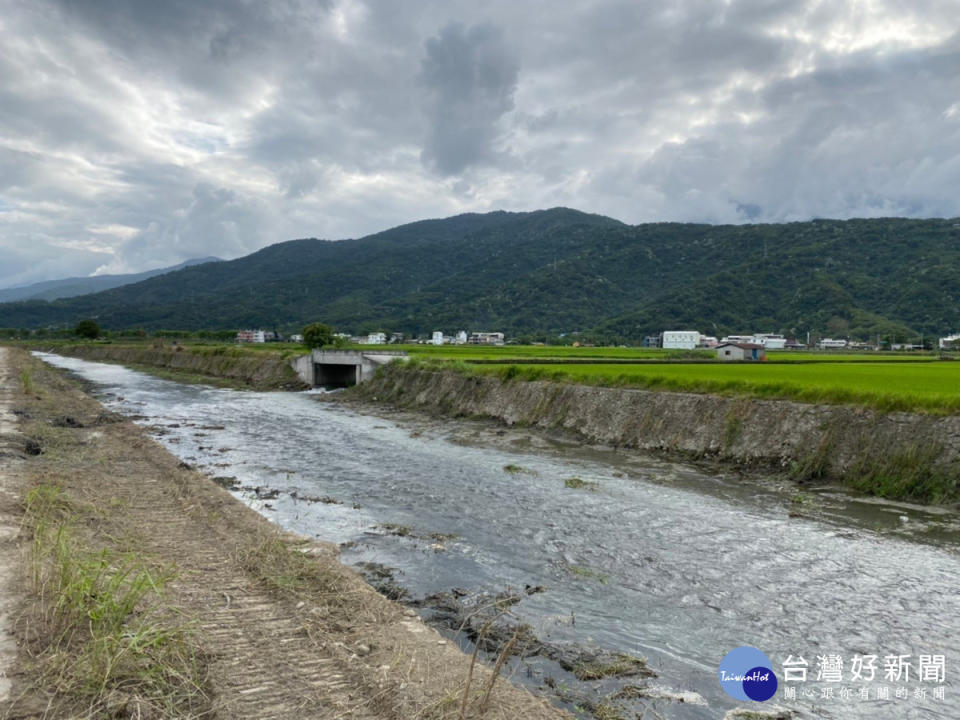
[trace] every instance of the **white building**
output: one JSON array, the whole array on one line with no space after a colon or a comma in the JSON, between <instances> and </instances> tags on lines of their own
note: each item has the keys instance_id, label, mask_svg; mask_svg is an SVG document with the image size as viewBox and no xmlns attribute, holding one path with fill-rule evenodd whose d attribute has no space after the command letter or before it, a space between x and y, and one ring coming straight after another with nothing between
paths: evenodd
<instances>
[{"instance_id":1,"label":"white building","mask_svg":"<svg viewBox=\"0 0 960 720\"><path fill-rule=\"evenodd\" d=\"M262 330L241 330L237 332L236 341L239 343L266 343L266 333Z\"/></svg>"},{"instance_id":2,"label":"white building","mask_svg":"<svg viewBox=\"0 0 960 720\"><path fill-rule=\"evenodd\" d=\"M444 344L444 337L442 331L434 331L432 334L431 344L439 346Z\"/></svg>"},{"instance_id":3,"label":"white building","mask_svg":"<svg viewBox=\"0 0 960 720\"><path fill-rule=\"evenodd\" d=\"M786 345L786 339L783 335L775 334L757 334L753 336L753 343L761 345L768 350L775 350L784 349Z\"/></svg>"},{"instance_id":4,"label":"white building","mask_svg":"<svg viewBox=\"0 0 960 720\"><path fill-rule=\"evenodd\" d=\"M838 339L824 338L819 342L818 347L821 349L843 349L847 347L848 341L844 339Z\"/></svg>"},{"instance_id":5,"label":"white building","mask_svg":"<svg viewBox=\"0 0 960 720\"><path fill-rule=\"evenodd\" d=\"M713 336L701 336L700 340L699 347L704 348L709 348L711 349L716 348L719 343L718 339Z\"/></svg>"},{"instance_id":6,"label":"white building","mask_svg":"<svg viewBox=\"0 0 960 720\"><path fill-rule=\"evenodd\" d=\"M304 338L302 334L293 334L289 337L292 342L296 342L301 343L303 342Z\"/></svg>"},{"instance_id":7,"label":"white building","mask_svg":"<svg viewBox=\"0 0 960 720\"><path fill-rule=\"evenodd\" d=\"M455 344L461 345L467 343L468 337L466 331L461 330L456 334Z\"/></svg>"},{"instance_id":8,"label":"white building","mask_svg":"<svg viewBox=\"0 0 960 720\"><path fill-rule=\"evenodd\" d=\"M946 336L939 339L939 349L944 350L947 346L954 347L960 347L960 334L952 334L947 336Z\"/></svg>"},{"instance_id":9,"label":"white building","mask_svg":"<svg viewBox=\"0 0 960 720\"><path fill-rule=\"evenodd\" d=\"M662 348L667 349L678 349L693 350L699 345L701 336L698 331L683 330L685 331L664 331L662 335Z\"/></svg>"},{"instance_id":10,"label":"white building","mask_svg":"<svg viewBox=\"0 0 960 720\"><path fill-rule=\"evenodd\" d=\"M386 344L386 334L382 332L372 333L368 335L365 344L378 345L382 344Z\"/></svg>"}]
</instances>

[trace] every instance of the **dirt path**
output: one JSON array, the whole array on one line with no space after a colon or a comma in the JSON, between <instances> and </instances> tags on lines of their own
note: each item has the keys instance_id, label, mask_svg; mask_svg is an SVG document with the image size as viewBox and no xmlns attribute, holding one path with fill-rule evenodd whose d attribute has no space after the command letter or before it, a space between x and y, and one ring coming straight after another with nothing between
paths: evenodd
<instances>
[{"instance_id":1,"label":"dirt path","mask_svg":"<svg viewBox=\"0 0 960 720\"><path fill-rule=\"evenodd\" d=\"M168 586L169 602L177 615L187 618L202 652L208 718L349 718L357 720L435 720L460 717L463 689L470 672L470 659L405 609L383 598L336 560L335 546L308 542L284 533L200 474L181 464L136 426L110 414L61 375L22 352L0 350L0 408L9 407L19 388L7 389L23 367L32 374L35 393L17 399L29 421L23 429L41 443L41 454L21 461L29 481L55 483L78 506L92 509L78 526L91 546L141 555L162 566L176 566L176 579ZM554 720L570 716L500 678L485 705L481 700L492 676L487 668L474 668L465 718ZM33 693L34 701L7 708L7 717L74 716L78 705L65 702L60 711L40 713L36 695L49 702L51 688L33 689L27 670L14 675L14 696ZM110 700L113 717L140 717L141 709L135 689ZM10 416L0 415L0 432L13 432ZM1 576L12 568L0 562L0 592L11 586ZM17 529L16 517L6 517L7 527ZM5 658L0 644L0 667Z\"/></svg>"},{"instance_id":2,"label":"dirt path","mask_svg":"<svg viewBox=\"0 0 960 720\"><path fill-rule=\"evenodd\" d=\"M9 366L6 348L0 347L0 703L9 700L11 687L10 672L16 658L17 648L13 630L13 614L19 599L16 592L17 585L19 554L17 543L19 520L15 510L19 496L19 479L15 473L22 460L23 445L16 426L16 418L11 411L15 389L19 381L13 375Z\"/></svg>"}]
</instances>

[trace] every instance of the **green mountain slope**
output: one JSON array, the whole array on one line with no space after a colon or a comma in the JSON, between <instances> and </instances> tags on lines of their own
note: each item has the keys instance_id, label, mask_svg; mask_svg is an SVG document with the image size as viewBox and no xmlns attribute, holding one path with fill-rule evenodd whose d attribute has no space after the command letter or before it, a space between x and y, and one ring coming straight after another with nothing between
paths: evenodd
<instances>
[{"instance_id":1,"label":"green mountain slope","mask_svg":"<svg viewBox=\"0 0 960 720\"><path fill-rule=\"evenodd\" d=\"M277 244L238 260L190 268L98 294L65 300L0 305L0 327L32 327L74 323L80 317L95 317L102 326L193 329L254 326L294 328L318 319L355 333L380 328L417 333L440 329L501 330L508 333L594 331L610 339L635 339L666 328L691 327L706 332L780 331L799 336L808 331L860 336L921 332L932 334L960 328L960 228L955 221L888 219L808 222L773 225L723 226L665 223L628 226L608 218L561 208L527 213L492 213L418 222L359 239L342 241L298 240Z\"/></svg>"}]
</instances>

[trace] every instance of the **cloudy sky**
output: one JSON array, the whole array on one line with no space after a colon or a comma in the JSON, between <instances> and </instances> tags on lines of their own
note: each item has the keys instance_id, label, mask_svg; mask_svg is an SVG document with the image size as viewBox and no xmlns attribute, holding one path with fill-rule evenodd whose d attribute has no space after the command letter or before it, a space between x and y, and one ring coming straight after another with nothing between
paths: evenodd
<instances>
[{"instance_id":1,"label":"cloudy sky","mask_svg":"<svg viewBox=\"0 0 960 720\"><path fill-rule=\"evenodd\" d=\"M647 221L768 222L828 216L960 216L960 17L954 0L272 0L0 0L0 287L71 275L139 271L205 255L233 258L294 237L352 238L416 219L495 209L526 210L565 205L634 223Z\"/></svg>"}]
</instances>

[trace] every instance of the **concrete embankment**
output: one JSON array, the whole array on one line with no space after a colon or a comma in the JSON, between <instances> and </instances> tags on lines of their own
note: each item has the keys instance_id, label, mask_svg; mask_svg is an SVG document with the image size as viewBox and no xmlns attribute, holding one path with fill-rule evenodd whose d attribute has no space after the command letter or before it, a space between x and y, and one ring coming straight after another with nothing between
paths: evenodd
<instances>
[{"instance_id":1,"label":"concrete embankment","mask_svg":"<svg viewBox=\"0 0 960 720\"><path fill-rule=\"evenodd\" d=\"M805 404L788 401L578 385L543 381L504 381L498 378L388 365L373 380L350 391L350 396L451 415L492 418L505 423L571 430L588 441L785 471L801 482L817 479L841 481L870 493L925 502L956 502L960 471L960 417L880 412L854 406Z\"/></svg>"},{"instance_id":2,"label":"concrete embankment","mask_svg":"<svg viewBox=\"0 0 960 720\"><path fill-rule=\"evenodd\" d=\"M222 346L203 347L134 345L79 343L36 348L63 355L101 362L117 363L149 370L159 370L177 374L186 378L223 380L233 386L261 390L299 390L307 387L290 366L290 361L279 353L246 351L242 349Z\"/></svg>"}]
</instances>

